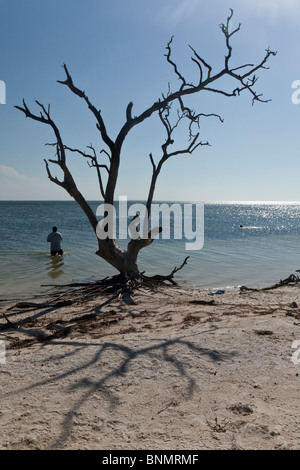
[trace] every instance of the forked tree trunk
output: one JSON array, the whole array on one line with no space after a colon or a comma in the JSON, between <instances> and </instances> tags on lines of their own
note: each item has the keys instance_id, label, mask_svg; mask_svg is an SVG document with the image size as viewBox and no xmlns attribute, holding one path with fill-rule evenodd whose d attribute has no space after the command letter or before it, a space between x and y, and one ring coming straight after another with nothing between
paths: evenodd
<instances>
[{"instance_id":1,"label":"forked tree trunk","mask_svg":"<svg viewBox=\"0 0 300 470\"><path fill-rule=\"evenodd\" d=\"M122 250L117 244L116 239L110 239L98 240L99 249L95 252L99 256L120 272L120 274L126 279L135 279L139 278L141 274L138 265L138 255L141 249L149 245L153 242L153 238L150 237L145 239L130 240L126 250Z\"/></svg>"},{"instance_id":2,"label":"forked tree trunk","mask_svg":"<svg viewBox=\"0 0 300 470\"><path fill-rule=\"evenodd\" d=\"M135 256L127 250L125 251L120 249L116 244L115 240L102 240L99 244L99 248L95 253L107 262L116 269L117 269L122 276L126 279L134 279L138 278L140 274L139 269L137 263L137 256Z\"/></svg>"}]
</instances>

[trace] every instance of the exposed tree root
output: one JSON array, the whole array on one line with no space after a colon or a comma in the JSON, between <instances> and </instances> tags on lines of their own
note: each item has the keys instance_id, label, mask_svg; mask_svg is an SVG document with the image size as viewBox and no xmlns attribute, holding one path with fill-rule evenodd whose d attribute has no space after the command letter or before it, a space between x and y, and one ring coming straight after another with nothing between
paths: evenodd
<instances>
[{"instance_id":1,"label":"exposed tree root","mask_svg":"<svg viewBox=\"0 0 300 470\"><path fill-rule=\"evenodd\" d=\"M62 286L63 289L67 287L71 289L72 297L75 298L74 294L80 295L82 300L88 299L100 294L112 294L119 298L125 299L136 290L144 287L152 289L159 286L164 286L166 282L168 282L176 286L177 284L174 280L174 276L178 271L182 269L187 262L189 256L187 256L179 268L175 267L169 275L163 275L147 276L143 273L140 273L137 277L132 279L120 274L111 277L107 277L102 280L89 283L73 283ZM54 287L61 287L59 286L51 286Z\"/></svg>"},{"instance_id":2,"label":"exposed tree root","mask_svg":"<svg viewBox=\"0 0 300 470\"><path fill-rule=\"evenodd\" d=\"M88 301L100 296L108 297L99 307L99 309L117 299L120 299L131 306L135 304L133 297L134 292L140 289L146 288L153 292L159 287L167 286L166 281L175 286L177 285L173 278L176 273L186 264L188 258L187 256L179 268L175 267L168 276L158 275L150 277L146 276L142 272L136 279L129 279L120 274L97 281L84 283L83 282L60 285L44 285L41 287L50 287L55 288L54 292L46 294L48 298L45 302L33 302L23 301L15 304L7 309L9 311L17 309L32 311L44 308L53 309L57 309L65 306ZM18 328L24 321L12 323L3 312L3 316L6 320L6 324L0 326L1 330L12 328Z\"/></svg>"},{"instance_id":3,"label":"exposed tree root","mask_svg":"<svg viewBox=\"0 0 300 470\"><path fill-rule=\"evenodd\" d=\"M9 328L13 328L14 326L14 324L9 320L5 314L6 313L2 313L3 316L7 323L4 325L0 325L0 330L3 330Z\"/></svg>"},{"instance_id":4,"label":"exposed tree root","mask_svg":"<svg viewBox=\"0 0 300 470\"><path fill-rule=\"evenodd\" d=\"M3 317L6 323L0 325L0 330L16 329L23 328L28 323L35 321L36 310L44 309L44 314L68 305L81 304L99 298L103 297L103 302L97 305L97 312L74 318L70 320L59 320L59 324L65 324L62 328L49 335L42 334L36 338L24 341L24 345L29 346L35 341L46 341L67 335L74 328L74 324L81 324L83 329L85 324L95 320L108 321L105 317L102 308L117 299L121 300L130 305L135 303L133 296L134 292L140 289L147 290L153 293L164 286L167 287L167 281L173 286L177 285L173 278L176 273L186 264L188 258L187 256L179 268L175 267L171 273L166 276L160 275L151 277L147 277L142 273L136 279L128 279L121 275L107 277L98 281L83 283L73 283L62 285L47 285L47 287L53 287L54 291L44 295L48 298L41 302L22 301L15 304L7 309L8 312L21 309L23 313L35 312L33 316L23 317L13 322L3 313ZM7 314L15 316L15 312ZM111 320L115 323L116 319Z\"/></svg>"},{"instance_id":5,"label":"exposed tree root","mask_svg":"<svg viewBox=\"0 0 300 470\"><path fill-rule=\"evenodd\" d=\"M179 268L175 267L171 273L169 275L165 276L161 275L157 275L149 277L142 274L142 280L146 283L151 284L159 284L164 282L167 281L174 285L177 285L173 278L176 273L183 268L186 263L187 265L187 261L189 257L190 256L187 256Z\"/></svg>"}]
</instances>

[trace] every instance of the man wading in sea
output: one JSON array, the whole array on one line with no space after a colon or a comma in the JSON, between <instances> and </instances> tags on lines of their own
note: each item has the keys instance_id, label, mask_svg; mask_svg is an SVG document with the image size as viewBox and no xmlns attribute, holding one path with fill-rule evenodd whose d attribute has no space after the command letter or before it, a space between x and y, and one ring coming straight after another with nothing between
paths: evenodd
<instances>
[{"instance_id":1,"label":"man wading in sea","mask_svg":"<svg viewBox=\"0 0 300 470\"><path fill-rule=\"evenodd\" d=\"M55 256L56 254L63 255L63 251L61 248L62 235L58 232L57 231L57 227L53 227L52 229L52 233L49 234L46 240L52 244L50 246L51 256Z\"/></svg>"}]
</instances>

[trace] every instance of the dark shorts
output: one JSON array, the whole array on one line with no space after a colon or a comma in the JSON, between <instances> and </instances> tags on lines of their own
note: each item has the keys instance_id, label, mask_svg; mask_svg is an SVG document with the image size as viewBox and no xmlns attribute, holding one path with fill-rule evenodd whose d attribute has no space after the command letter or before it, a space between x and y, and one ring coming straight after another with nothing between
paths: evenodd
<instances>
[{"instance_id":1,"label":"dark shorts","mask_svg":"<svg viewBox=\"0 0 300 470\"><path fill-rule=\"evenodd\" d=\"M61 249L59 250L51 251L51 256L55 256L56 254L63 255L63 250Z\"/></svg>"}]
</instances>

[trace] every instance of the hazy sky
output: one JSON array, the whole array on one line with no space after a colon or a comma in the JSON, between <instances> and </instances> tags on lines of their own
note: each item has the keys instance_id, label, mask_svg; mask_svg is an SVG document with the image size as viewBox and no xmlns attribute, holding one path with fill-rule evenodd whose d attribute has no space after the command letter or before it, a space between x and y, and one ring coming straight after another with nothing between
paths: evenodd
<instances>
[{"instance_id":1,"label":"hazy sky","mask_svg":"<svg viewBox=\"0 0 300 470\"><path fill-rule=\"evenodd\" d=\"M53 148L43 144L54 141L51 128L28 119L13 106L21 105L23 97L32 111L37 112L36 99L47 105L51 102L51 116L59 127L65 144L83 150L92 143L99 152L104 147L92 116L82 100L56 81L66 78L61 65L65 62L68 66L75 84L86 92L90 99L101 111L110 135L114 138L124 123L127 103L134 101L133 114L137 115L168 91L168 82L173 92L179 83L164 56L166 45L173 34L173 53L181 72L191 81L197 82L198 68L191 62L189 44L217 70L223 63L226 50L219 24L226 21L230 7L234 9L233 28L242 22L241 30L232 40L233 51L232 64L260 63L268 46L279 53L268 62L269 70L259 70L256 90L272 101L266 104L256 103L253 107L248 93L233 99L205 92L193 96L192 107L199 112L222 114L224 124L213 118L201 120L201 140L210 142L211 146L199 147L194 154L176 157L164 167L157 185L155 199L166 200L223 201L300 201L300 163L299 146L300 104L292 103L292 83L300 79L300 0L137 0L0 0L0 36L1 40L0 101L6 84L6 104L0 104L0 199L69 199L66 193L47 179L43 158L53 158ZM117 195L125 195L130 199L146 199L151 173L150 152L158 160L164 137L158 118L154 116L130 133L123 150ZM71 153L67 159L80 189L87 199L99 199L96 176L85 159ZM178 147L185 144L183 132L178 134Z\"/></svg>"}]
</instances>

